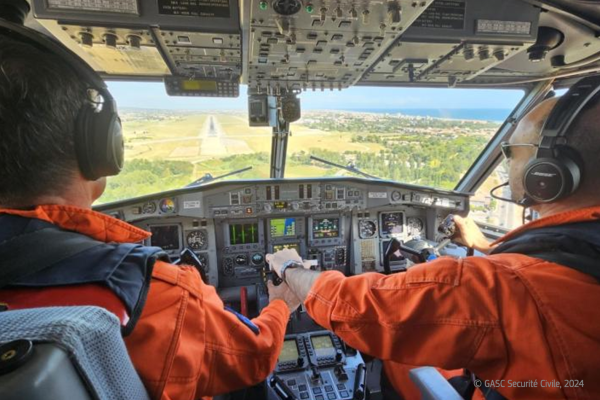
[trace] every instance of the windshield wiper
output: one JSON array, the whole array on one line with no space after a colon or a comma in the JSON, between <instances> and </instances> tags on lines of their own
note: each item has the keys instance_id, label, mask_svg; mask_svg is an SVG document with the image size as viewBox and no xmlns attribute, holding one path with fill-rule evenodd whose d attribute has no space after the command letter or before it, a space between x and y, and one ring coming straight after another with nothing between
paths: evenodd
<instances>
[{"instance_id":1,"label":"windshield wiper","mask_svg":"<svg viewBox=\"0 0 600 400\"><path fill-rule=\"evenodd\" d=\"M345 170L354 173L361 175L367 178L372 179L381 180L381 178L363 172L359 169L351 162L346 166L339 164L311 155L309 159L323 163L327 165L334 166Z\"/></svg>"},{"instance_id":2,"label":"windshield wiper","mask_svg":"<svg viewBox=\"0 0 600 400\"><path fill-rule=\"evenodd\" d=\"M214 177L209 173L206 174L201 178L185 186L187 188L199 186L207 183L234 175L242 173L254 168L250 166L245 168L244 168L230 172L220 176Z\"/></svg>"}]
</instances>

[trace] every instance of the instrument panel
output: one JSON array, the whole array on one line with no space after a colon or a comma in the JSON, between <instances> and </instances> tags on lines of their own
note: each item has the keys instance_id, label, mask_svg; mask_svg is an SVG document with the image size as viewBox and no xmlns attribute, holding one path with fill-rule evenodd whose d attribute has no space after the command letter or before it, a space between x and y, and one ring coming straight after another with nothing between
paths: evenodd
<instances>
[{"instance_id":1,"label":"instrument panel","mask_svg":"<svg viewBox=\"0 0 600 400\"><path fill-rule=\"evenodd\" d=\"M348 275L382 270L382 256L390 239L394 237L405 241L416 238L435 240L435 227L448 213L461 214L469 210L468 195L391 182L345 177L326 179L270 180L219 182L193 188L188 188L100 206L95 209L149 231L152 235L144 244L162 247L175 261L183 249L191 249L198 257L209 283L223 291L261 283L266 276L265 254L292 247L305 259L311 260L321 270L338 270ZM399 257L391 262L397 268L406 268L407 261Z\"/></svg>"}]
</instances>

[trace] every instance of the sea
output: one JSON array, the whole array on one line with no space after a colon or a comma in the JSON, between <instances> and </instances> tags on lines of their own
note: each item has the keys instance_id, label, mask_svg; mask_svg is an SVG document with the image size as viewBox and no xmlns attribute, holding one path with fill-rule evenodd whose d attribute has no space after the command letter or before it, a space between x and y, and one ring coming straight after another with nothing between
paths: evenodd
<instances>
[{"instance_id":1,"label":"sea","mask_svg":"<svg viewBox=\"0 0 600 400\"><path fill-rule=\"evenodd\" d=\"M362 109L345 109L340 111L375 113L401 114L406 115L439 118L462 120L476 120L502 122L509 116L512 110L510 109L379 109L381 108L371 109L366 108Z\"/></svg>"}]
</instances>

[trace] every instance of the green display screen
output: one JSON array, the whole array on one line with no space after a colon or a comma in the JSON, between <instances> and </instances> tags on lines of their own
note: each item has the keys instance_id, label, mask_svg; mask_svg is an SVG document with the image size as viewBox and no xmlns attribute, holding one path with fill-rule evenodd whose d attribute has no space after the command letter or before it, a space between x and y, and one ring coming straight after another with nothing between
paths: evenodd
<instances>
[{"instance_id":1,"label":"green display screen","mask_svg":"<svg viewBox=\"0 0 600 400\"><path fill-rule=\"evenodd\" d=\"M275 238L280 237L288 237L296 235L296 227L295 222L296 222L295 218L283 218L281 219L274 219L270 221L270 227L271 237Z\"/></svg>"},{"instance_id":2,"label":"green display screen","mask_svg":"<svg viewBox=\"0 0 600 400\"><path fill-rule=\"evenodd\" d=\"M298 359L299 355L296 343L296 340L286 340L283 345L282 350L279 356L278 361L280 362L293 361Z\"/></svg>"},{"instance_id":3,"label":"green display screen","mask_svg":"<svg viewBox=\"0 0 600 400\"><path fill-rule=\"evenodd\" d=\"M230 245L254 244L259 242L258 223L250 223L248 224L233 224L229 226Z\"/></svg>"}]
</instances>

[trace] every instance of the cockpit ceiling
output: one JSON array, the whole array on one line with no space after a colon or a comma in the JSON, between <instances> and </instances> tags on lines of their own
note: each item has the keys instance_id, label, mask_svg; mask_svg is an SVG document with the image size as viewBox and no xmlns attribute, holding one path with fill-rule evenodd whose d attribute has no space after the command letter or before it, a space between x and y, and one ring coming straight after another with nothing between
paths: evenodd
<instances>
[{"instance_id":1,"label":"cockpit ceiling","mask_svg":"<svg viewBox=\"0 0 600 400\"><path fill-rule=\"evenodd\" d=\"M49 32L77 53L107 78L159 80L173 76L167 83L171 94L178 94L180 81L189 79L217 81L217 84L197 86L210 95L236 95L239 83L247 84L251 93L276 92L290 90L337 90L356 85L379 86L525 86L529 83L553 77L568 77L600 70L600 14L600 2L558 0L544 3L526 0L262 0L235 1L231 0L116 0L108 2L96 0L30 0L35 20L30 18L27 25Z\"/></svg>"}]
</instances>

